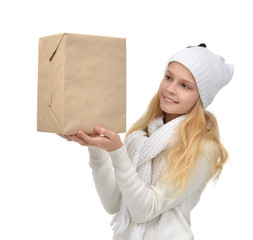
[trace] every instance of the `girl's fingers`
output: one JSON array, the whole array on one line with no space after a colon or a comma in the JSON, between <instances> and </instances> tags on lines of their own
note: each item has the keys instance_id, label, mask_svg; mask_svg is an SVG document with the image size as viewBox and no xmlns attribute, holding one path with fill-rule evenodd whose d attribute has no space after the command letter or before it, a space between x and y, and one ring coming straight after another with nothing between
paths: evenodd
<instances>
[{"instance_id":1,"label":"girl's fingers","mask_svg":"<svg viewBox=\"0 0 253 240\"><path fill-rule=\"evenodd\" d=\"M96 127L95 129L95 133L91 134L87 134L81 130L77 131L77 134L66 135L62 134L58 134L58 135L67 140L76 142L83 146L96 146L108 151L112 151L119 148L123 145L121 141L120 136L116 133L107 129L100 127Z\"/></svg>"},{"instance_id":2,"label":"girl's fingers","mask_svg":"<svg viewBox=\"0 0 253 240\"><path fill-rule=\"evenodd\" d=\"M71 137L73 141L77 142L78 143L83 146L89 146L89 145L86 141L79 137L75 135L72 135Z\"/></svg>"},{"instance_id":3,"label":"girl's fingers","mask_svg":"<svg viewBox=\"0 0 253 240\"><path fill-rule=\"evenodd\" d=\"M88 135L84 132L80 130L77 133L85 142L92 146L102 146L108 142L106 141L110 141L109 140L107 137L103 136L99 135L101 134L96 134Z\"/></svg>"},{"instance_id":4,"label":"girl's fingers","mask_svg":"<svg viewBox=\"0 0 253 240\"><path fill-rule=\"evenodd\" d=\"M81 134L76 135L74 134L68 135L60 134L56 134L63 138L67 140L68 141L73 141L78 143L83 146L86 146L93 145L89 143L84 140L80 135ZM83 134L85 135L89 137L89 136L84 133ZM93 134L94 136L97 135L96 136L99 134Z\"/></svg>"},{"instance_id":5,"label":"girl's fingers","mask_svg":"<svg viewBox=\"0 0 253 240\"><path fill-rule=\"evenodd\" d=\"M72 140L68 135L58 134L56 134L63 138L69 141L73 141Z\"/></svg>"},{"instance_id":6,"label":"girl's fingers","mask_svg":"<svg viewBox=\"0 0 253 240\"><path fill-rule=\"evenodd\" d=\"M93 137L88 135L84 132L80 130L77 132L77 135L82 139L88 144L92 145L96 145L97 143L97 137L100 135L93 135Z\"/></svg>"},{"instance_id":7,"label":"girl's fingers","mask_svg":"<svg viewBox=\"0 0 253 240\"><path fill-rule=\"evenodd\" d=\"M100 127L96 126L98 127L95 127L95 131L101 134L110 139L112 139L115 135L116 133L104 128Z\"/></svg>"}]
</instances>

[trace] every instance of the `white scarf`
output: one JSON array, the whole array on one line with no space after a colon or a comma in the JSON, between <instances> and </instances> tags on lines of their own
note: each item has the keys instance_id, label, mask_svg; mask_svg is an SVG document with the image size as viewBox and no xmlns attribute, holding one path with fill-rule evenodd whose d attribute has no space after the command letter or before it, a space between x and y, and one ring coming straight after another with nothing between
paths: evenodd
<instances>
[{"instance_id":1,"label":"white scarf","mask_svg":"<svg viewBox=\"0 0 253 240\"><path fill-rule=\"evenodd\" d=\"M151 183L151 181L152 165L151 167L152 159L155 157L161 152L166 149L172 146L173 141L172 137L175 132L178 128L182 121L185 117L185 115L179 117L170 121L165 124L163 123L164 114L154 119L148 126L148 130L149 138L146 132L141 130L135 131L128 135L124 142L128 152L129 157L132 161L135 167L136 171L138 170L138 175L141 180L149 187ZM130 215L128 210L126 204L122 198L120 211L112 218L111 226L113 225L114 236L113 240L119 240L123 239L122 235L129 225L130 221ZM131 240L141 240L145 231L146 226L148 222L140 224L134 223L134 226L131 237Z\"/></svg>"}]
</instances>

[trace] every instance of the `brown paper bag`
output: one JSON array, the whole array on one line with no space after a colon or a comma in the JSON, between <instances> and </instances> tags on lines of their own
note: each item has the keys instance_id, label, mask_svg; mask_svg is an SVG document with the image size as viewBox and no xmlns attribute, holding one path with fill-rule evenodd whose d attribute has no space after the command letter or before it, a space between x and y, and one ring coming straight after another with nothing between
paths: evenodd
<instances>
[{"instance_id":1,"label":"brown paper bag","mask_svg":"<svg viewBox=\"0 0 253 240\"><path fill-rule=\"evenodd\" d=\"M126 38L121 38L109 37L75 34L64 33L40 38L39 43L38 93L37 126L37 131L67 134L75 134L80 129L88 133L92 133L95 126L98 125L119 133L126 132Z\"/></svg>"}]
</instances>

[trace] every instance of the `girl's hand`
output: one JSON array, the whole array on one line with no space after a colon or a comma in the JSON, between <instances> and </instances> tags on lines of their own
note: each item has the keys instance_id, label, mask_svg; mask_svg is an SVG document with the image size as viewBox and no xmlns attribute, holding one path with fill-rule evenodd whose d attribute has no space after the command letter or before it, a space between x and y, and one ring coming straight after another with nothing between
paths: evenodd
<instances>
[{"instance_id":1,"label":"girl's hand","mask_svg":"<svg viewBox=\"0 0 253 240\"><path fill-rule=\"evenodd\" d=\"M81 130L78 131L76 135L65 135L57 134L69 141L74 141L79 143L80 145L85 146L95 146L103 149L109 151L113 151L118 149L124 145L121 141L120 136L116 133L107 129L100 127L96 127L95 130L96 134L89 135L84 132Z\"/></svg>"}]
</instances>

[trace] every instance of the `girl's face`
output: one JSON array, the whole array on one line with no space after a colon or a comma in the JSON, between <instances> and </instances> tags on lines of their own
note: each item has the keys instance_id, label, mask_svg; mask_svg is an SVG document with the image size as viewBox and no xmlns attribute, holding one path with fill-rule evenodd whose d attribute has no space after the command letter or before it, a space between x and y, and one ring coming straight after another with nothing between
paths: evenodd
<instances>
[{"instance_id":1,"label":"girl's face","mask_svg":"<svg viewBox=\"0 0 253 240\"><path fill-rule=\"evenodd\" d=\"M177 62L171 62L168 67L164 77L160 85L159 89L160 109L166 114L164 119L165 123L175 118L188 113L192 109L199 97L197 86L194 78L190 71L186 67L181 64Z\"/></svg>"}]
</instances>

